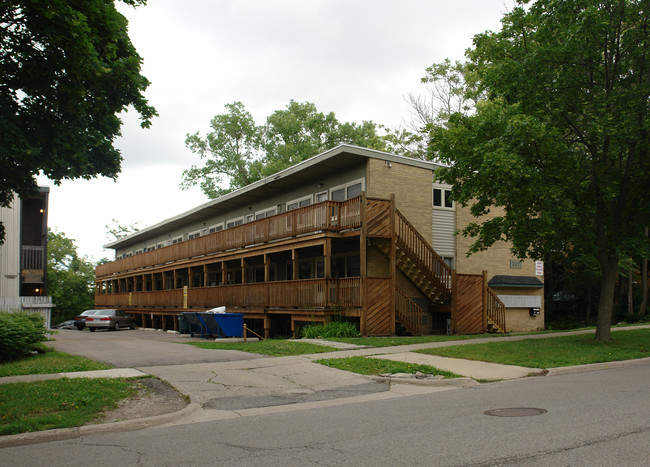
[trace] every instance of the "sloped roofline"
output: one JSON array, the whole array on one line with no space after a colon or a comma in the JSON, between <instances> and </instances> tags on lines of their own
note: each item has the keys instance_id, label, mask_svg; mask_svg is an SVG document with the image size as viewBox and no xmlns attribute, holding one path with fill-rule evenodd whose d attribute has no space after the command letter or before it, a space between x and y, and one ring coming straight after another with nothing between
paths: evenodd
<instances>
[{"instance_id":1,"label":"sloped roofline","mask_svg":"<svg viewBox=\"0 0 650 467\"><path fill-rule=\"evenodd\" d=\"M212 208L268 184L295 174L344 153L372 159L377 159L431 170L435 170L443 165L427 161L401 156L386 152L347 144L341 144L333 148L309 158L281 171L243 187L177 215L164 220L158 223L144 228L127 236L104 245L108 249L116 249L137 242L139 237L144 237L172 223L182 222L186 218L205 210Z\"/></svg>"}]
</instances>

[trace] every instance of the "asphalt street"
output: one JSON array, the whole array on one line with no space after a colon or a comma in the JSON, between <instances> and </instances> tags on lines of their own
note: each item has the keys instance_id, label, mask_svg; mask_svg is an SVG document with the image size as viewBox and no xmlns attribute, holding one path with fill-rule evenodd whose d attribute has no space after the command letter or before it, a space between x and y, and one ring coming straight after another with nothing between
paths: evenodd
<instances>
[{"instance_id":1,"label":"asphalt street","mask_svg":"<svg viewBox=\"0 0 650 467\"><path fill-rule=\"evenodd\" d=\"M164 466L179 465L377 465L481 466L486 465L629 466L646 465L650 454L650 361L635 366L548 377L533 377L450 390L377 400L351 400L313 408L250 414L228 419L160 427L125 433L111 433L34 445L0 449L0 464L9 466L126 465ZM544 409L541 415L502 417L486 415L486 411L509 408Z\"/></svg>"}]
</instances>

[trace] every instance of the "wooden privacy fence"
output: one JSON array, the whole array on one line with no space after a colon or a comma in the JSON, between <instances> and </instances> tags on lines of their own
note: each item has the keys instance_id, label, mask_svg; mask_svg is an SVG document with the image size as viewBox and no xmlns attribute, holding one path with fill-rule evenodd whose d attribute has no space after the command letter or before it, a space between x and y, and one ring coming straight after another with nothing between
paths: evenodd
<instances>
[{"instance_id":1,"label":"wooden privacy fence","mask_svg":"<svg viewBox=\"0 0 650 467\"><path fill-rule=\"evenodd\" d=\"M488 321L493 325L494 331L506 332L505 313L505 306L499 299L487 286L487 271L482 274L455 274L454 287L455 292L454 305L452 312L452 320L453 332L457 334L473 334L484 333L488 331Z\"/></svg>"},{"instance_id":2,"label":"wooden privacy fence","mask_svg":"<svg viewBox=\"0 0 650 467\"><path fill-rule=\"evenodd\" d=\"M157 291L97 294L94 302L97 306L169 308L184 309L186 299L188 308L210 308L218 306L299 308L314 307L333 307L356 308L361 307L361 278L346 278L342 279L317 279L229 285Z\"/></svg>"}]
</instances>

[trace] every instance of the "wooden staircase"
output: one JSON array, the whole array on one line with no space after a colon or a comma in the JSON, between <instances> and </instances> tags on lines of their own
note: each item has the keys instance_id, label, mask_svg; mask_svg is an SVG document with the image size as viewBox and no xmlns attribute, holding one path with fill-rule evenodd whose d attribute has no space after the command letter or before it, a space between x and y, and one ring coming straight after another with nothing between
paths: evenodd
<instances>
[{"instance_id":1,"label":"wooden staircase","mask_svg":"<svg viewBox=\"0 0 650 467\"><path fill-rule=\"evenodd\" d=\"M449 304L452 300L452 271L421 235L399 211L395 209L395 264L421 292L434 304ZM486 278L482 277L480 287L477 283L471 294L481 302L473 305L472 313L481 313L475 317L466 316L478 325L475 332L505 332L505 307L495 294L484 284ZM430 312L424 310L401 290L397 287L395 309L397 321L413 335L421 335L431 331L431 318ZM385 255L390 256L390 243L378 242L377 246ZM462 305L458 311L464 314ZM487 294L482 292L486 286Z\"/></svg>"}]
</instances>

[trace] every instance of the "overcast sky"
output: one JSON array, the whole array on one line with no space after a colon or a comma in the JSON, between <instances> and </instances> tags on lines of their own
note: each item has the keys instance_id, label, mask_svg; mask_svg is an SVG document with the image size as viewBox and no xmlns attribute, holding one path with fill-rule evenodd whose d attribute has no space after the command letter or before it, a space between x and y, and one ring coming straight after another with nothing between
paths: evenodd
<instances>
[{"instance_id":1,"label":"overcast sky","mask_svg":"<svg viewBox=\"0 0 650 467\"><path fill-rule=\"evenodd\" d=\"M501 16L511 8L514 0L327 0L149 0L148 5L135 9L119 4L118 8L129 20L129 36L143 59L143 73L152 83L145 95L159 113L150 129L141 130L136 112L123 114L122 137L115 141L124 159L118 182L103 178L86 181L67 181L57 187L44 178L39 183L50 187L49 226L75 240L80 253L96 261L103 257L113 258L113 251L101 248L109 241L105 226L115 219L121 224L145 227L181 213L207 201L198 188L182 192L179 188L182 170L201 161L183 144L187 133L208 132L211 118L225 112L224 104L241 101L259 125L274 111L285 108L290 100L313 102L321 113L333 112L342 123L369 120L394 128L408 119L409 109L403 97L424 91L420 82L427 66L448 58L461 61L475 34L488 30L499 30Z\"/></svg>"}]
</instances>

